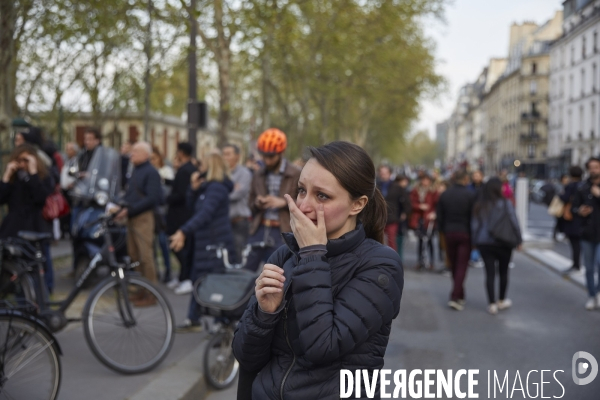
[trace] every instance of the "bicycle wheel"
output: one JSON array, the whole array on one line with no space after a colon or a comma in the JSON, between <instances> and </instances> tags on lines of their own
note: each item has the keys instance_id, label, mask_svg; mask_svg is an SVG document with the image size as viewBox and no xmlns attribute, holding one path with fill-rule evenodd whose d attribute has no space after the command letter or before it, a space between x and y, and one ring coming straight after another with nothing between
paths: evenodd
<instances>
[{"instance_id":1,"label":"bicycle wheel","mask_svg":"<svg viewBox=\"0 0 600 400\"><path fill-rule=\"evenodd\" d=\"M234 381L239 371L239 364L233 353L232 344L234 333L233 329L229 328L220 330L214 334L207 344L204 354L204 369L207 382L216 389L224 389L230 386Z\"/></svg>"},{"instance_id":2,"label":"bicycle wheel","mask_svg":"<svg viewBox=\"0 0 600 400\"><path fill-rule=\"evenodd\" d=\"M83 324L86 341L95 356L106 366L120 373L129 374L146 372L160 363L168 354L174 339L174 317L169 303L160 291L144 278L132 276L126 276L123 281L113 277L107 278L94 289L87 301L83 311ZM130 297L141 294L145 296L146 304L137 304Z\"/></svg>"},{"instance_id":3,"label":"bicycle wheel","mask_svg":"<svg viewBox=\"0 0 600 400\"><path fill-rule=\"evenodd\" d=\"M48 399L52 400L56 398L59 390L61 379L61 364L54 338L43 329L37 322L21 316L12 314L2 314L0 318L0 399L38 399L43 400Z\"/></svg>"}]
</instances>

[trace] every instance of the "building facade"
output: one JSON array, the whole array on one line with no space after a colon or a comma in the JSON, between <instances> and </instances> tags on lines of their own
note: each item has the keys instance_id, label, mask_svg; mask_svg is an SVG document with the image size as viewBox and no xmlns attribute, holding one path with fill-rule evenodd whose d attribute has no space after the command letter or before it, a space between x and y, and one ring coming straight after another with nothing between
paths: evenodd
<instances>
[{"instance_id":1,"label":"building facade","mask_svg":"<svg viewBox=\"0 0 600 400\"><path fill-rule=\"evenodd\" d=\"M590 156L600 154L600 120L598 116L598 108L600 104L600 70L600 45L598 36L600 32L600 0L568 0L563 3L564 20L562 25L564 34L552 43L550 49L551 66L550 71L550 107L548 151L550 172L553 178L566 171L569 165L583 165Z\"/></svg>"},{"instance_id":2,"label":"building facade","mask_svg":"<svg viewBox=\"0 0 600 400\"><path fill-rule=\"evenodd\" d=\"M550 43L562 34L562 12L557 12L554 17L541 26L531 22L513 24L510 28L508 58L494 58L480 74L476 81L461 88L457 105L450 119L449 138L448 143L455 147L446 152L453 165L467 165L472 169L483 169L486 174L492 174L504 169L512 171L525 171L530 177L542 177L546 175L549 106L548 101L550 66Z\"/></svg>"}]
</instances>

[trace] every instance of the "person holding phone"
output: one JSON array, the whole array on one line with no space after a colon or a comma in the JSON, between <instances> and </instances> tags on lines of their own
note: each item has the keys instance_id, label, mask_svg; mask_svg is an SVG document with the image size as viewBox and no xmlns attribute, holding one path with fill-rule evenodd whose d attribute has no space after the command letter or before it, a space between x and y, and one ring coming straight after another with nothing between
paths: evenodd
<instances>
[{"instance_id":1,"label":"person holding phone","mask_svg":"<svg viewBox=\"0 0 600 400\"><path fill-rule=\"evenodd\" d=\"M318 148L309 148L311 156L301 172L295 198L285 195L290 215L291 232L282 235L285 242L269 259L256 280L255 292L237 327L232 348L243 372L257 375L243 382L250 387L238 387L238 398L266 399L271 398L302 399L338 399L340 392L340 369L367 369L370 376L384 365L384 356L391 330L392 319L398 316L404 281L402 265L398 253L383 243L387 216L387 204L375 182L376 172L372 160L364 150L357 145L337 141Z\"/></svg>"},{"instance_id":2,"label":"person holding phone","mask_svg":"<svg viewBox=\"0 0 600 400\"><path fill-rule=\"evenodd\" d=\"M600 282L596 283L596 275L599 274L600 266L600 158L592 157L587 161L586 166L588 173L588 178L579 188L574 197L572 207L572 213L580 218L581 226L581 248L584 258L586 270L586 279L589 298L585 305L586 310L593 310L600 307Z\"/></svg>"},{"instance_id":3,"label":"person holding phone","mask_svg":"<svg viewBox=\"0 0 600 400\"><path fill-rule=\"evenodd\" d=\"M2 221L0 228L0 239L11 237L16 237L19 231L52 232L52 224L44 219L42 213L47 198L54 190L55 183L50 175L46 166L39 156L35 146L28 144L21 144L15 148L11 154L0 184L0 205L6 204L8 208L8 213ZM42 241L42 250L46 259L44 266L44 277L49 293L52 293L54 284L52 260L50 256L50 241Z\"/></svg>"}]
</instances>

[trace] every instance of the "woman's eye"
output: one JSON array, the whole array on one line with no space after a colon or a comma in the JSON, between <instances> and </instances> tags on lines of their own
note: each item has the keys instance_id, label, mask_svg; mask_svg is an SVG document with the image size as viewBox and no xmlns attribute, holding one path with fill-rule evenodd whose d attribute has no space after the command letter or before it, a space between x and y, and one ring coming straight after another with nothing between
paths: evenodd
<instances>
[{"instance_id":1,"label":"woman's eye","mask_svg":"<svg viewBox=\"0 0 600 400\"><path fill-rule=\"evenodd\" d=\"M326 195L322 193L318 193L318 195L317 195L319 199L324 200L329 199L329 196Z\"/></svg>"},{"instance_id":2,"label":"woman's eye","mask_svg":"<svg viewBox=\"0 0 600 400\"><path fill-rule=\"evenodd\" d=\"M297 188L297 194L300 195L304 195L306 191L305 190L304 188L299 188L301 187Z\"/></svg>"}]
</instances>

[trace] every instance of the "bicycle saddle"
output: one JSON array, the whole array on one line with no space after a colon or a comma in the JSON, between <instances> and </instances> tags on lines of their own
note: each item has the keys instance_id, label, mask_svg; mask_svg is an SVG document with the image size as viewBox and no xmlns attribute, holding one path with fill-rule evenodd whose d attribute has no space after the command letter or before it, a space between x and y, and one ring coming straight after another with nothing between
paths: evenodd
<instances>
[{"instance_id":1,"label":"bicycle saddle","mask_svg":"<svg viewBox=\"0 0 600 400\"><path fill-rule=\"evenodd\" d=\"M19 231L17 234L18 237L25 240L32 242L36 242L52 238L52 234L50 233L46 233L27 231Z\"/></svg>"}]
</instances>

